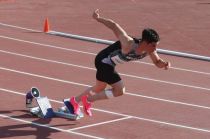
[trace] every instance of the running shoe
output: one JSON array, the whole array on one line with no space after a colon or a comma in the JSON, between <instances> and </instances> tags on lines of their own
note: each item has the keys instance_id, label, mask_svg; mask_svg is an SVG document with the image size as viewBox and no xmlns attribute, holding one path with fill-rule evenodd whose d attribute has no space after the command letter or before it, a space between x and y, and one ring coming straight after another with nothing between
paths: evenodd
<instances>
[{"instance_id":1,"label":"running shoe","mask_svg":"<svg viewBox=\"0 0 210 139\"><path fill-rule=\"evenodd\" d=\"M64 103L65 105L68 109L70 113L74 114L79 115L79 104L76 102L75 97L73 97L69 99L64 99Z\"/></svg>"},{"instance_id":2,"label":"running shoe","mask_svg":"<svg viewBox=\"0 0 210 139\"><path fill-rule=\"evenodd\" d=\"M84 111L88 116L92 116L92 113L90 109L91 109L91 102L88 102L87 97L89 96L83 96L82 99L83 107Z\"/></svg>"}]
</instances>

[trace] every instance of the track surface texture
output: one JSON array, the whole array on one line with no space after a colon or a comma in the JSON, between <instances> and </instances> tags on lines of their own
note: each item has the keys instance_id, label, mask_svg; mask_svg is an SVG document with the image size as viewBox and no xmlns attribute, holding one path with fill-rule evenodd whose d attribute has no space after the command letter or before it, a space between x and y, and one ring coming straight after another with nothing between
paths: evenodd
<instances>
[{"instance_id":1,"label":"track surface texture","mask_svg":"<svg viewBox=\"0 0 210 139\"><path fill-rule=\"evenodd\" d=\"M50 24L50 29L61 32L75 34L109 40L115 41L116 39L113 33L101 24L92 19L92 14L95 9L100 9L102 16L111 18L117 22L131 35L136 36L140 36L143 29L147 27L155 28L160 33L161 41L159 48L164 49L206 56L210 56L210 41L209 37L210 31L210 18L209 13L210 5L210 1L206 0L118 0L93 0L89 1L85 0L12 0L0 0L0 76L0 138L31 139L46 139L50 138L55 139L60 138L65 139L69 138L76 139L101 139L105 138L110 139L210 139L210 63L208 62L184 58L165 55L159 55L163 58L171 62L172 66L168 71L159 69L154 66L148 57L140 61L128 63L117 67L126 87L126 92L123 96L108 100L95 102L93 105L93 117L86 116L78 121L73 121L61 118L41 119L30 115L25 107L25 94L33 86L38 87L43 96L48 96L54 109L63 105L62 100L78 94L88 87L95 83L95 74L94 59L96 54L101 50L107 46L105 45L51 35L43 33L43 28L44 20L48 17Z\"/></svg>"}]
</instances>

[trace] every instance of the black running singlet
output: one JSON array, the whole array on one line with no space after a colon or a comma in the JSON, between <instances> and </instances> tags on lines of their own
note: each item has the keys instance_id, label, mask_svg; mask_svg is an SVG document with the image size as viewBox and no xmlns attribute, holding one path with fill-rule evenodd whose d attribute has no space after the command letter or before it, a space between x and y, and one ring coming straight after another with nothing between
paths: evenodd
<instances>
[{"instance_id":1,"label":"black running singlet","mask_svg":"<svg viewBox=\"0 0 210 139\"><path fill-rule=\"evenodd\" d=\"M134 43L133 43L131 51L126 54L123 54L121 50L122 49L119 49L115 50L108 55L109 56L105 58L101 61L104 63L110 64L111 65L115 65L122 64L126 62L137 60L144 58L147 54L148 53L144 52L141 54L136 54L136 48L139 46L140 40L134 39Z\"/></svg>"}]
</instances>

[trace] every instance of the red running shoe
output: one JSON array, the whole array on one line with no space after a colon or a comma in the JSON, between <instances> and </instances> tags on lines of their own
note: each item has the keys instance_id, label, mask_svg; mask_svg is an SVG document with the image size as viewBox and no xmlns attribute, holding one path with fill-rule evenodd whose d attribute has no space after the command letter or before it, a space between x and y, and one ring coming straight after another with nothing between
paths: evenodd
<instances>
[{"instance_id":1,"label":"red running shoe","mask_svg":"<svg viewBox=\"0 0 210 139\"><path fill-rule=\"evenodd\" d=\"M74 112L74 114L79 115L79 111L80 107L79 109L79 104L76 102L75 97L71 97L73 98L70 98L70 102L73 106Z\"/></svg>"},{"instance_id":2,"label":"red running shoe","mask_svg":"<svg viewBox=\"0 0 210 139\"><path fill-rule=\"evenodd\" d=\"M90 109L91 109L91 102L88 102L87 97L88 96L83 96L82 99L83 107L84 111L88 116L92 116L92 113Z\"/></svg>"}]
</instances>

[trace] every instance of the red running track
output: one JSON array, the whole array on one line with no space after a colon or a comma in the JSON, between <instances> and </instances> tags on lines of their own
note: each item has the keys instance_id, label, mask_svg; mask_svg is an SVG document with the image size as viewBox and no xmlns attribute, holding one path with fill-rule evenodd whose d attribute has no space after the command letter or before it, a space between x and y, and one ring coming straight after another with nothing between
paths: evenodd
<instances>
[{"instance_id":1,"label":"red running track","mask_svg":"<svg viewBox=\"0 0 210 139\"><path fill-rule=\"evenodd\" d=\"M106 46L48 35L23 29L17 29L17 27L7 27L1 24L1 31L0 38L1 42L0 55L1 60L0 67L0 102L1 106L0 113L0 138L7 138L76 138L139 138L144 139L148 138L155 139L184 139L188 138L195 139L206 139L210 137L210 124L209 119L210 111L210 64L207 62L162 55L160 56L172 62L172 68L167 71L158 69L151 65L151 61L147 58L139 62L133 62L117 67L126 85L126 94L121 97L110 100L95 102L93 109L93 118L86 117L78 121L74 121L58 118L44 120L30 116L25 109L24 100L24 93L29 90L31 86L36 86L40 89L42 94L47 96L51 99L53 107L59 107L63 98L70 97L82 92L86 87L94 84L95 80L95 71L93 62L95 54ZM113 38L105 34L111 34L107 30L96 23L91 21L83 12L77 9L68 9L65 4L73 8L72 4L82 7L81 2L74 1L70 2L64 1L59 4L63 9L60 13L66 13L66 16L74 16L66 20L65 14L58 16L59 8L54 6L55 2L19 2L5 1L2 10L5 14L2 18L2 22L12 25L40 30L39 25L42 18L28 9L39 9L39 14L45 16L51 16L55 29L67 30L73 33L84 34L92 33L97 34L102 37ZM164 4L175 17L179 12L172 9L171 4L179 8L185 5L188 12L191 12L195 2L189 1L185 3L178 2L159 3L153 2L152 8L157 7L154 10L161 19L161 21L150 26L159 27L164 37L162 46L168 49L166 45L168 43L174 46L180 45L179 39L175 44L172 36L167 36L166 29L174 31L173 35L179 36L181 27L177 27L177 30L172 28L176 21L169 22L164 31L163 20L167 20L170 18L165 15L165 19L161 14L165 9L158 9ZM106 4L102 6L100 2L90 3L84 10L89 11L97 6L105 11L105 15L111 15L115 18L119 17L118 21L124 23L125 27L129 22L136 22L135 17L128 22L124 22L124 18L118 15L115 11L124 11L115 2L116 9L114 9L111 4ZM143 2L140 4L136 1L121 1L121 3L127 10L132 8L137 11L138 6L142 6L148 17L153 18L152 14L146 11L149 2ZM176 47L177 50L194 52L195 53L208 55L208 52L201 49L182 47ZM187 28L182 35L190 40L195 34L189 37L186 32L196 30L195 25L191 22L191 30ZM61 26L58 21L55 21L56 16L62 20L66 25ZM92 30L94 25L105 32L102 34L96 30ZM6 10L12 8L19 9L22 5L22 10L15 12ZM202 6L204 13L206 4L197 2L197 6ZM13 20L7 16L9 12L12 17L19 17L18 20ZM184 19L183 26L189 27L188 21ZM206 40L199 43L200 47L210 40ZM132 27L127 29L135 35L135 32ZM145 21L140 25L145 26L149 22ZM80 29L76 28L76 23L79 23ZM87 26L83 25L83 21L88 22ZM128 15L132 13L132 11L124 13ZM80 16L84 18L79 22ZM43 12L47 7L47 13ZM199 13L194 12L195 17ZM25 17L19 15L21 12ZM199 29L207 26L200 26Z\"/></svg>"}]
</instances>

